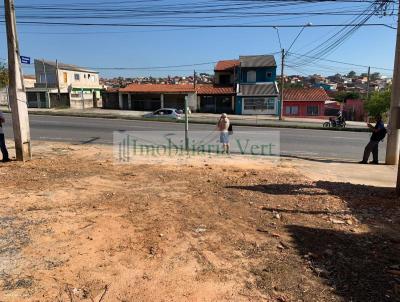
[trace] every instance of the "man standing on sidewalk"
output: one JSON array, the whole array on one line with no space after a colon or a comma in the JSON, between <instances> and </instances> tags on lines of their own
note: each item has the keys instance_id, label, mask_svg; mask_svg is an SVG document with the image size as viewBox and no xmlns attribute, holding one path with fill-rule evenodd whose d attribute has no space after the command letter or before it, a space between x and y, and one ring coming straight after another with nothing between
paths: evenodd
<instances>
[{"instance_id":1,"label":"man standing on sidewalk","mask_svg":"<svg viewBox=\"0 0 400 302\"><path fill-rule=\"evenodd\" d=\"M8 152L6 146L5 142L4 129L3 125L5 124L5 119L3 114L1 110L0 113L0 148L2 153L3 159L2 157L2 162L8 162L10 161Z\"/></svg>"},{"instance_id":2,"label":"man standing on sidewalk","mask_svg":"<svg viewBox=\"0 0 400 302\"><path fill-rule=\"evenodd\" d=\"M379 148L379 142L383 140L388 132L384 126L381 115L377 115L376 118L376 124L377 125L373 126L369 123L368 126L373 131L370 141L365 148L364 153L363 160L359 163L363 164L367 163L370 156L371 152L373 153L373 159L372 164L379 164L378 152Z\"/></svg>"}]
</instances>

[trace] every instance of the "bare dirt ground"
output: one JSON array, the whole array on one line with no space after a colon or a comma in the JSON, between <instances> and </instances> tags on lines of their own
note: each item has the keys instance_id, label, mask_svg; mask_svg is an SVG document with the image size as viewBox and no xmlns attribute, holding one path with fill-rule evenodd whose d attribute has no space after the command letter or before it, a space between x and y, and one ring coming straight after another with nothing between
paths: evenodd
<instances>
[{"instance_id":1,"label":"bare dirt ground","mask_svg":"<svg viewBox=\"0 0 400 302\"><path fill-rule=\"evenodd\" d=\"M392 189L325 181L312 181L301 174L291 162L284 161L279 164L268 164L236 157L219 160L195 157L185 162L141 163L129 165L113 165L111 148L98 146L78 146L40 143L35 148L36 155L33 161L25 163L14 162L0 166L0 301L281 301L400 301L400 207Z\"/></svg>"}]
</instances>

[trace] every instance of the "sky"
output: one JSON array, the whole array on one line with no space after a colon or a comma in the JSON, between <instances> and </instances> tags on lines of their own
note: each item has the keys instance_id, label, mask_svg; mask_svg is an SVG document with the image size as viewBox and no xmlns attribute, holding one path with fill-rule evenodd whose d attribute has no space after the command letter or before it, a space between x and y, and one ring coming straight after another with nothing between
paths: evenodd
<instances>
[{"instance_id":1,"label":"sky","mask_svg":"<svg viewBox=\"0 0 400 302\"><path fill-rule=\"evenodd\" d=\"M336 12L349 12L360 13L371 4L360 1L335 4L331 3L299 5L273 5L264 0L265 8L257 7L261 1L254 1L256 7L244 9L237 5L249 6L247 1L212 0L191 1L175 0L129 0L121 1L93 0L15 0L17 22L43 21L48 22L58 22L146 24L237 25L302 25L310 22L314 25L305 27L288 54L285 73L306 75L316 73L325 75L348 72L354 69L357 73L366 72L368 68L335 63L331 61L340 61L354 64L384 68L371 70L392 77L396 33L396 29L380 26L360 27L342 44L327 55L317 60L306 59L303 55L313 56L313 48L323 43L328 38L339 31L343 27L313 27L319 24L345 24L357 16L351 15L332 15ZM21 55L39 59L54 60L99 70L102 77L122 77L185 75L193 74L193 70L212 73L215 62L219 60L237 58L241 55L274 54L279 66L280 62L280 46L276 28L193 28L84 26L36 24L17 24ZM302 28L281 28L279 30L282 47L288 49ZM397 17L393 15L372 17L367 23L383 23L397 28ZM6 47L5 23L0 22L0 58L4 60L7 56ZM186 13L180 10L198 10L200 4L210 10L205 13ZM325 15L295 15L299 12L325 12ZM24 74L34 74L33 65L29 66L24 65ZM132 9L149 12L142 17L128 11ZM0 6L1 11L0 20L4 20L4 7ZM163 68L158 67L188 65L198 64L200 65ZM145 68L143 69L118 69L116 68ZM215 7L227 3L225 7ZM261 17L256 13L265 13ZM280 13L273 16L267 14Z\"/></svg>"}]
</instances>

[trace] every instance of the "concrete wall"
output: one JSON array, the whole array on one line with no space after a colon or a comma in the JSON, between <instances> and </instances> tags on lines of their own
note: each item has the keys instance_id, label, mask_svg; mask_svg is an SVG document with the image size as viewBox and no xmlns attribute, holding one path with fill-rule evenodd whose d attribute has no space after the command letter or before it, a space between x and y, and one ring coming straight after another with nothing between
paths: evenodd
<instances>
[{"instance_id":1,"label":"concrete wall","mask_svg":"<svg viewBox=\"0 0 400 302\"><path fill-rule=\"evenodd\" d=\"M230 80L231 81L227 84L232 84L233 86L234 81L235 81L233 72L227 72L217 71L219 72L215 72L215 83L216 85L220 85L221 83L220 78L221 74L223 76L229 76ZM228 83L224 83L225 85Z\"/></svg>"},{"instance_id":2,"label":"concrete wall","mask_svg":"<svg viewBox=\"0 0 400 302\"><path fill-rule=\"evenodd\" d=\"M197 94L195 93L190 93L187 95L188 101L188 105L189 107L192 112L196 112L198 110L197 105Z\"/></svg>"},{"instance_id":3,"label":"concrete wall","mask_svg":"<svg viewBox=\"0 0 400 302\"><path fill-rule=\"evenodd\" d=\"M94 107L93 96L93 92L89 91L72 91L70 94L70 108L75 109L83 109L92 108Z\"/></svg>"},{"instance_id":4,"label":"concrete wall","mask_svg":"<svg viewBox=\"0 0 400 302\"><path fill-rule=\"evenodd\" d=\"M48 87L56 87L57 85L57 77L56 70L55 66L50 65L45 63L44 62L39 60L35 60L34 63L35 67L35 71L36 83L40 85L41 84L45 85L43 87L47 84Z\"/></svg>"},{"instance_id":5,"label":"concrete wall","mask_svg":"<svg viewBox=\"0 0 400 302\"><path fill-rule=\"evenodd\" d=\"M35 87L36 79L37 78L24 77L24 85L25 89L28 88L33 88Z\"/></svg>"},{"instance_id":6,"label":"concrete wall","mask_svg":"<svg viewBox=\"0 0 400 302\"><path fill-rule=\"evenodd\" d=\"M256 71L256 82L260 83L261 82L275 82L276 80L276 67L264 67L260 68L242 68L240 72L241 77L240 78L240 82L243 83L248 83L247 76L247 72L252 71ZM267 73L271 73L270 77Z\"/></svg>"},{"instance_id":7,"label":"concrete wall","mask_svg":"<svg viewBox=\"0 0 400 302\"><path fill-rule=\"evenodd\" d=\"M59 67L58 72L59 85L62 92L68 92L69 87L80 88L95 88L100 89L101 87L99 83L99 75L96 73L78 71L70 70L66 70ZM53 88L57 88L58 84L57 79L57 71L55 66L51 64L43 63L43 61L35 60L35 67L36 87L46 87Z\"/></svg>"},{"instance_id":8,"label":"concrete wall","mask_svg":"<svg viewBox=\"0 0 400 302\"><path fill-rule=\"evenodd\" d=\"M68 87L70 86L76 88L100 88L99 79L99 75L95 73L82 72L76 71L65 70L59 69L59 74L58 72L59 77L60 85L61 88ZM79 80L75 78L75 76L79 77Z\"/></svg>"},{"instance_id":9,"label":"concrete wall","mask_svg":"<svg viewBox=\"0 0 400 302\"><path fill-rule=\"evenodd\" d=\"M8 106L8 101L7 88L2 88L4 89L0 89L0 105L3 106Z\"/></svg>"},{"instance_id":10,"label":"concrete wall","mask_svg":"<svg viewBox=\"0 0 400 302\"><path fill-rule=\"evenodd\" d=\"M308 106L317 106L318 108L318 114L315 116L324 116L325 108L325 103L324 101L320 102L312 101L306 102L308 101L286 101L285 99L284 103L283 114L284 116L301 117L309 117L307 109ZM296 115L292 115L286 114L287 107L289 107L289 106L298 108L298 114Z\"/></svg>"}]
</instances>

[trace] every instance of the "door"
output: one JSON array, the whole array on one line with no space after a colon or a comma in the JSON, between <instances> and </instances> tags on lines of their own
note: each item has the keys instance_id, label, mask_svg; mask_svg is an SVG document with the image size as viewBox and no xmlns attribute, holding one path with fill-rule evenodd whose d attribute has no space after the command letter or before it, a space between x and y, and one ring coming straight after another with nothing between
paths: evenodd
<instances>
[{"instance_id":1,"label":"door","mask_svg":"<svg viewBox=\"0 0 400 302\"><path fill-rule=\"evenodd\" d=\"M123 94L122 97L123 98L122 101L123 101L122 104L123 102L122 106L123 108L121 109L125 110L129 110L128 95L129 94Z\"/></svg>"}]
</instances>

